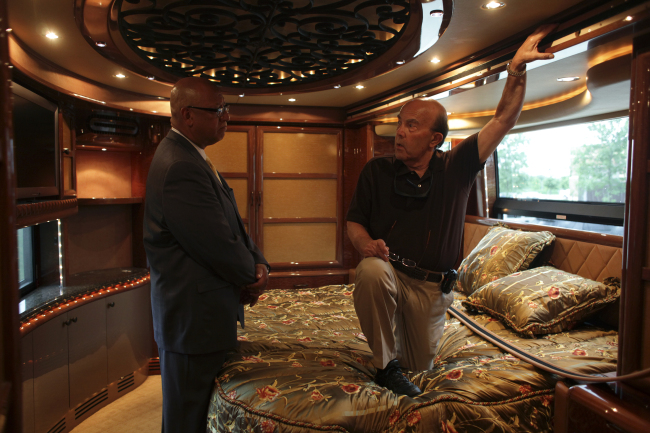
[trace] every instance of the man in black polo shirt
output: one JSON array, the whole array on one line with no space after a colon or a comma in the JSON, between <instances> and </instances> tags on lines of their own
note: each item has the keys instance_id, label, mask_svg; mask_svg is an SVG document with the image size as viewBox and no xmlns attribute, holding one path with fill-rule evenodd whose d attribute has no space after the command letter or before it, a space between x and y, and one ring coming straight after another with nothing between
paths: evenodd
<instances>
[{"instance_id":1,"label":"man in black polo shirt","mask_svg":"<svg viewBox=\"0 0 650 433\"><path fill-rule=\"evenodd\" d=\"M477 174L509 130L515 125L523 106L526 82L526 63L536 60L553 58L552 54L539 53L537 46L556 26L549 25L541 27L523 43L508 66L508 77L495 115L480 132L469 137L447 152L438 151L448 132L446 109L436 101L413 100L403 106L398 117L394 157L376 158L367 163L360 176L347 216L348 234L354 246L365 257L357 267L354 296L355 309L374 357L373 362L377 368L376 383L400 394L415 396L422 391L401 374L401 366L416 371L431 369L444 326L445 312L454 299L449 290L455 262L459 252L468 195Z\"/></svg>"}]
</instances>

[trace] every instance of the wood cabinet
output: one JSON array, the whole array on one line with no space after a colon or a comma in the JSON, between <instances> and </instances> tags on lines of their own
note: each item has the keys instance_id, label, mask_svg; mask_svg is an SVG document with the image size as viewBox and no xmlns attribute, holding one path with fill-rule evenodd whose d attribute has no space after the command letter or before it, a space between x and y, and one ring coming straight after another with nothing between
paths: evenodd
<instances>
[{"instance_id":1,"label":"wood cabinet","mask_svg":"<svg viewBox=\"0 0 650 433\"><path fill-rule=\"evenodd\" d=\"M319 268L342 268L342 130L337 128L249 126L230 126L223 141L206 148L206 153L234 191L240 213L252 238L264 253L274 270L310 269Z\"/></svg>"},{"instance_id":2,"label":"wood cabinet","mask_svg":"<svg viewBox=\"0 0 650 433\"><path fill-rule=\"evenodd\" d=\"M51 431L65 431L73 427L76 421L90 415L93 408L98 408L113 400L134 383L132 379L124 386L120 381L146 365L150 359L152 340L150 301L150 285L145 285L137 288L90 302L47 321L22 338L23 402L24 433L43 433ZM117 391L110 398L108 388L116 384Z\"/></svg>"},{"instance_id":3,"label":"wood cabinet","mask_svg":"<svg viewBox=\"0 0 650 433\"><path fill-rule=\"evenodd\" d=\"M106 298L105 303L106 318L107 368L107 383L112 383L122 379L148 362L151 355L151 319L150 294L149 290L135 289Z\"/></svg>"}]
</instances>

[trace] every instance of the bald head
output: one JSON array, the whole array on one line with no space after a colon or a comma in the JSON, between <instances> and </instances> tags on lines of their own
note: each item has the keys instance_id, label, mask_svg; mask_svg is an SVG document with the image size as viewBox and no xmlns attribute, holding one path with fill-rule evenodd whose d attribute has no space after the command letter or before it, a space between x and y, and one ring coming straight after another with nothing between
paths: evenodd
<instances>
[{"instance_id":1,"label":"bald head","mask_svg":"<svg viewBox=\"0 0 650 433\"><path fill-rule=\"evenodd\" d=\"M213 111L224 106L224 99L219 88L207 79L188 77L180 80L176 83L171 92L170 105L172 115L171 120L171 125L196 144L203 148L215 143L223 138L229 116L227 112L219 116Z\"/></svg>"},{"instance_id":2,"label":"bald head","mask_svg":"<svg viewBox=\"0 0 650 433\"><path fill-rule=\"evenodd\" d=\"M415 99L404 104L400 111L404 110L408 106L422 113L423 117L429 121L429 128L431 132L438 132L442 134L442 139L438 147L443 143L449 131L448 122L447 111L440 103L435 100L429 100Z\"/></svg>"}]
</instances>

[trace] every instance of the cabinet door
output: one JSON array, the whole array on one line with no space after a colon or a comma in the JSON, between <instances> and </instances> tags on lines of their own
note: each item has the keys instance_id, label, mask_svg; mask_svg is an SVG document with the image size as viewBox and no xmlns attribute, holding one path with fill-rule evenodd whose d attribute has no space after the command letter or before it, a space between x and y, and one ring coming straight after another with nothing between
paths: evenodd
<instances>
[{"instance_id":1,"label":"cabinet door","mask_svg":"<svg viewBox=\"0 0 650 433\"><path fill-rule=\"evenodd\" d=\"M108 383L112 383L140 368L148 362L151 355L152 333L150 294L150 286L148 284L139 288L115 295L106 298L107 313L106 317L107 329L106 335L108 350Z\"/></svg>"},{"instance_id":2,"label":"cabinet door","mask_svg":"<svg viewBox=\"0 0 650 433\"><path fill-rule=\"evenodd\" d=\"M34 367L34 429L36 433L46 432L64 418L69 408L68 346L67 314L63 314L40 326L33 331Z\"/></svg>"},{"instance_id":3,"label":"cabinet door","mask_svg":"<svg viewBox=\"0 0 650 433\"><path fill-rule=\"evenodd\" d=\"M21 372L22 376L23 428L23 433L34 433L34 360L33 347L33 334L29 333L21 338Z\"/></svg>"},{"instance_id":4,"label":"cabinet door","mask_svg":"<svg viewBox=\"0 0 650 433\"><path fill-rule=\"evenodd\" d=\"M341 200L342 193L341 172L341 131L335 129L297 128L267 129L260 127L258 137L259 148L258 159L262 174L256 187L263 192L262 205L258 214L258 224L261 234L258 244L262 247L266 259L274 265L281 268L320 266L329 267L341 264Z\"/></svg>"},{"instance_id":5,"label":"cabinet door","mask_svg":"<svg viewBox=\"0 0 650 433\"><path fill-rule=\"evenodd\" d=\"M74 408L87 399L107 386L106 316L106 309L105 304L101 299L77 308L68 312L69 325L67 326L69 347L69 372L70 394L70 407Z\"/></svg>"}]
</instances>

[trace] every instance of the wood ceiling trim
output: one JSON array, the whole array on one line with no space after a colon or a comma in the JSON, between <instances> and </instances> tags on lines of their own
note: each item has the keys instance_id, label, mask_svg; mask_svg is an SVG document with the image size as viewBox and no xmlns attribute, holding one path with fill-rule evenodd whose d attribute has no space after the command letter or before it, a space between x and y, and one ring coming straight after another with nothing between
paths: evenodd
<instances>
[{"instance_id":1,"label":"wood ceiling trim","mask_svg":"<svg viewBox=\"0 0 650 433\"><path fill-rule=\"evenodd\" d=\"M492 73L497 72L497 67L510 61L519 46L538 26L533 26L494 45L462 59L437 72L432 73L385 93L373 96L359 103L344 107L349 114L346 124L354 124L371 120L377 115L393 112L406 101L415 97L420 93L442 92L474 80L470 79L451 86L448 84L486 68ZM609 32L632 25L646 19L647 11L641 14L632 21L618 21L603 27L605 31L593 31L554 46L551 42L560 40L588 26L631 9L646 2L642 0L632 1L618 0L612 1L604 0L599 2L585 1L545 21L561 23L552 35L546 38L540 46L548 52L553 53L595 38ZM381 109L376 111L371 116L369 110L384 105ZM504 66L499 70L506 70Z\"/></svg>"}]
</instances>

